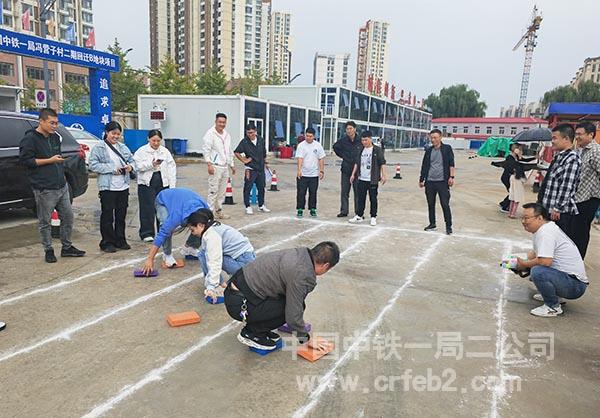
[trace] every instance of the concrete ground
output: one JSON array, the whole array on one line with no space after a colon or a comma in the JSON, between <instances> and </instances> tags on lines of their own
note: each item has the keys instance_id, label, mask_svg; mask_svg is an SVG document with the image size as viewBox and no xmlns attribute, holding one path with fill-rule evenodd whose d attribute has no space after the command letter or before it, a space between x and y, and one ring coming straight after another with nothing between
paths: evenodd
<instances>
[{"instance_id":1,"label":"concrete ground","mask_svg":"<svg viewBox=\"0 0 600 418\"><path fill-rule=\"evenodd\" d=\"M594 226L586 267L592 285L581 300L567 302L563 316L546 320L529 315L529 310L540 304L532 300L533 286L497 265L503 255L527 251L531 239L519 223L498 212L497 203L505 194L499 181L500 171L481 158L470 159L466 153L457 153L457 177L451 200L455 234L449 237L439 232L422 232L428 220L424 194L417 185L421 151L387 154L390 163L402 162L402 180L391 179L380 190L379 226L351 225L335 217L339 208L339 170L330 156L319 192L318 219L294 219L295 169L289 162L273 162L279 177L279 192L267 192L267 204L274 212L243 216L240 172L234 181L236 206L226 207L232 218L229 223L243 230L259 252L294 246L310 246L324 239L335 240L344 252L340 264L325 276L307 300L306 318L315 331L336 342L336 352L312 364L295 356L294 341L289 339L284 350L260 358L235 340L241 324L231 320L222 306L210 306L202 300L202 278L198 264L190 262L182 269L161 272L158 278L133 279L132 270L141 264L148 247L137 238L138 212L134 187L128 215L130 251L107 254L99 252L99 203L93 179L87 194L75 201L75 245L89 252L84 259L61 259L54 265L44 264L35 224L25 211L0 215L0 244L3 272L0 282L0 319L9 324L0 334L0 417L72 417L76 416L163 417L216 416L268 417L515 416L597 416L600 405L600 295L595 284L600 280L600 231ZM206 194L206 167L201 164L179 165L179 185ZM168 313L197 310L202 323L180 328L170 328L164 319ZM175 237L175 245L183 245L184 233Z\"/></svg>"}]
</instances>

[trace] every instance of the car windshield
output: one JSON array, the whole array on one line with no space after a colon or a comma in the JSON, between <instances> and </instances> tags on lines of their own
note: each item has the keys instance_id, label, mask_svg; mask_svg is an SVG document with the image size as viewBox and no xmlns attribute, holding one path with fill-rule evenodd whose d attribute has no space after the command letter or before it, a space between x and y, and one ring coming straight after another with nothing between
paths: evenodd
<instances>
[{"instance_id":1,"label":"car windshield","mask_svg":"<svg viewBox=\"0 0 600 418\"><path fill-rule=\"evenodd\" d=\"M73 136L76 140L98 140L100 139L86 131L81 130L77 129L68 129L69 131Z\"/></svg>"}]
</instances>

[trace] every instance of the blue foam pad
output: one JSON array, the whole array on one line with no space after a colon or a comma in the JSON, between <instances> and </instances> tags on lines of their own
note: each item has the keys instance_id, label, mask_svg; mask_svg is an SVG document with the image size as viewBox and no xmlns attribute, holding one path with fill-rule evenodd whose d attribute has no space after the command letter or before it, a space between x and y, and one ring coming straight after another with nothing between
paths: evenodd
<instances>
[{"instance_id":1,"label":"blue foam pad","mask_svg":"<svg viewBox=\"0 0 600 418\"><path fill-rule=\"evenodd\" d=\"M191 255L185 255L185 259L188 260L198 260L198 257Z\"/></svg>"},{"instance_id":2,"label":"blue foam pad","mask_svg":"<svg viewBox=\"0 0 600 418\"><path fill-rule=\"evenodd\" d=\"M283 344L283 339L281 339L276 342L276 348L273 350L266 350L258 349L253 347L249 347L249 350L254 352L260 355L261 356L265 356L269 354L279 350L283 348L284 342Z\"/></svg>"},{"instance_id":3,"label":"blue foam pad","mask_svg":"<svg viewBox=\"0 0 600 418\"><path fill-rule=\"evenodd\" d=\"M216 304L220 304L224 303L224 296L219 296L218 295ZM213 304L212 299L211 297L207 296L206 295L205 299L207 303L212 304Z\"/></svg>"}]
</instances>

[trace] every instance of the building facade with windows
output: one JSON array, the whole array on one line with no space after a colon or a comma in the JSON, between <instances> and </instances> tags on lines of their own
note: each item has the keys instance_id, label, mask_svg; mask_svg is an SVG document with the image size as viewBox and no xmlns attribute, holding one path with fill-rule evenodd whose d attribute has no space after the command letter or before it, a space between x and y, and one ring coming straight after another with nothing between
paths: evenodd
<instances>
[{"instance_id":1,"label":"building facade with windows","mask_svg":"<svg viewBox=\"0 0 600 418\"><path fill-rule=\"evenodd\" d=\"M92 0L57 0L48 15L46 27L47 38L80 46L85 46L93 26L93 19ZM26 90L31 88L44 89L44 81L43 62L39 59L0 52L0 78L10 85L17 86ZM2 0L2 18L0 26L4 29L36 36L41 36L41 25L37 0ZM64 98L62 87L64 83L80 83L89 86L88 69L81 67L53 62L48 62L49 74L49 107L61 110Z\"/></svg>"},{"instance_id":2,"label":"building facade with windows","mask_svg":"<svg viewBox=\"0 0 600 418\"><path fill-rule=\"evenodd\" d=\"M438 129L442 131L444 137L449 137L478 140L485 140L490 137L512 137L522 131L539 127L547 127L549 123L545 120L531 117L519 118L507 118L484 117L480 118L437 118L432 120L432 129Z\"/></svg>"},{"instance_id":3,"label":"building facade with windows","mask_svg":"<svg viewBox=\"0 0 600 418\"><path fill-rule=\"evenodd\" d=\"M322 84L334 84L346 87L348 83L348 71L350 54L330 54L332 55L316 53L314 58L313 79L313 84L317 85Z\"/></svg>"},{"instance_id":4,"label":"building facade with windows","mask_svg":"<svg viewBox=\"0 0 600 418\"><path fill-rule=\"evenodd\" d=\"M269 66L269 55L271 8L271 0L150 0L150 33L151 67L155 69L166 56L172 58L178 65L181 73L190 74L202 72L214 65L221 67L228 79L246 76L252 69L258 69L268 76Z\"/></svg>"},{"instance_id":5,"label":"building facade with windows","mask_svg":"<svg viewBox=\"0 0 600 418\"><path fill-rule=\"evenodd\" d=\"M315 86L259 86L259 98L287 102L298 105L321 109L323 113L321 132L321 143L325 150L331 150L334 142L345 134L345 123L352 120L356 123L359 134L366 129L370 130L377 141L382 141L387 149L416 148L424 146L427 141L432 119L431 114L421 109L399 104L382 98L339 86L331 85L319 85Z\"/></svg>"},{"instance_id":6,"label":"building facade with windows","mask_svg":"<svg viewBox=\"0 0 600 418\"><path fill-rule=\"evenodd\" d=\"M293 49L291 33L291 14L286 12L273 12L271 17L270 36L269 76L276 75L280 77L283 83L288 83L293 75L291 72L291 52Z\"/></svg>"},{"instance_id":7,"label":"building facade with windows","mask_svg":"<svg viewBox=\"0 0 600 418\"><path fill-rule=\"evenodd\" d=\"M367 91L368 85L368 80L371 75L375 78L385 82L388 78L388 52L389 48L388 35L389 24L384 22L380 22L369 20L365 25L359 29L356 80L356 89L363 92Z\"/></svg>"},{"instance_id":8,"label":"building facade with windows","mask_svg":"<svg viewBox=\"0 0 600 418\"><path fill-rule=\"evenodd\" d=\"M600 84L600 56L598 57L588 58L584 60L583 66L579 68L575 76L571 81L571 85L576 88L580 85L579 84L585 81L593 81Z\"/></svg>"},{"instance_id":9,"label":"building facade with windows","mask_svg":"<svg viewBox=\"0 0 600 418\"><path fill-rule=\"evenodd\" d=\"M526 105L523 110L523 117L527 117L542 118L544 114L545 110L545 105L544 107L540 100L536 102L531 102ZM500 117L505 118L514 118L519 117L519 105L511 105L507 107L501 107L500 112Z\"/></svg>"}]
</instances>

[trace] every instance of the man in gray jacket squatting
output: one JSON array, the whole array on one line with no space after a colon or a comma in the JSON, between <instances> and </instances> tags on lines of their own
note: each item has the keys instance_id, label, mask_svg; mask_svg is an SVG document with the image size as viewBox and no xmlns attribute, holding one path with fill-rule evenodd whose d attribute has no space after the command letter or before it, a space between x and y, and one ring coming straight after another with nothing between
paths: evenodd
<instances>
[{"instance_id":1,"label":"man in gray jacket squatting","mask_svg":"<svg viewBox=\"0 0 600 418\"><path fill-rule=\"evenodd\" d=\"M340 252L338 245L334 242L326 241L318 244L312 249L304 247L280 250L258 256L255 260L236 272L229 281L224 293L226 309L230 316L236 320L243 321L245 315L245 325L238 336L239 341L248 346L264 350L274 350L281 336L271 331L287 323L296 335L301 344L308 342L311 336L305 331L303 317L306 296L316 287L316 277L325 274L339 262ZM320 348L316 342L314 348Z\"/></svg>"}]
</instances>

